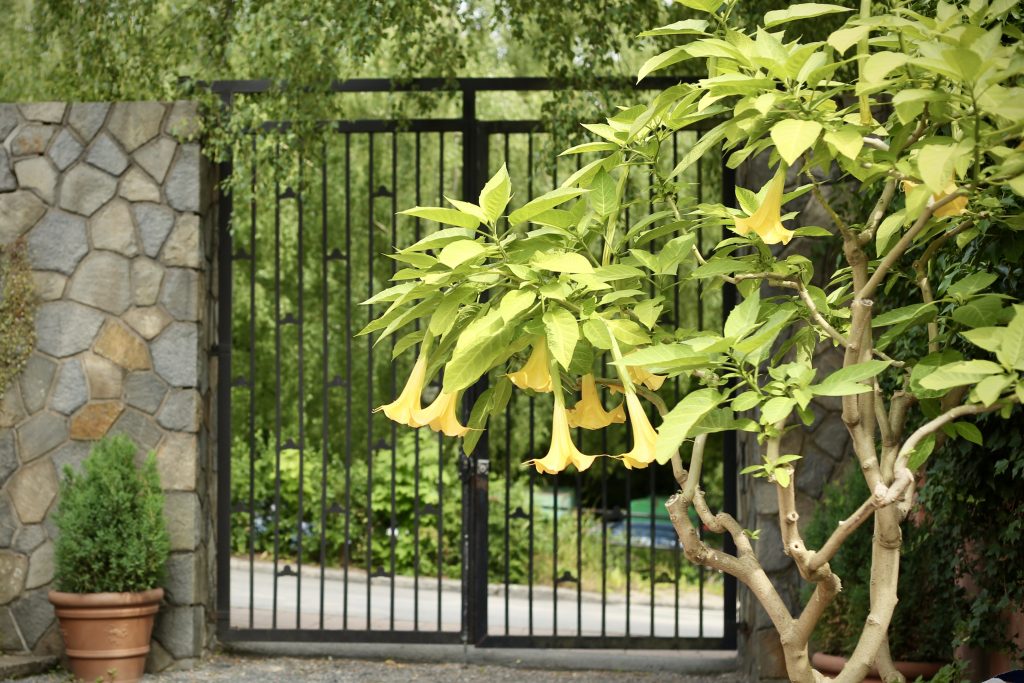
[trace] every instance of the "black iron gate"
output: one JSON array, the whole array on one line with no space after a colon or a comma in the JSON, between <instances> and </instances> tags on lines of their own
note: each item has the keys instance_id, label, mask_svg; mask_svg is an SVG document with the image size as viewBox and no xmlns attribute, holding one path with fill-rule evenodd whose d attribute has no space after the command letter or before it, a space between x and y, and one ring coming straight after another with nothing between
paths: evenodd
<instances>
[{"instance_id":1,"label":"black iron gate","mask_svg":"<svg viewBox=\"0 0 1024 683\"><path fill-rule=\"evenodd\" d=\"M219 209L218 532L218 635L225 641L273 640L454 643L496 646L733 649L736 642L736 582L685 562L662 502L676 487L666 467L631 472L601 459L590 472L541 477L517 465L547 447L544 397L515 397L469 457L456 451L452 442L424 430L399 430L372 409L392 399L408 371L412 349L353 336L374 314L372 306L353 305L383 288L401 265L384 255L421 237L430 226L396 214L403 207L444 203L445 195L472 199L501 163L507 163L516 193L512 208L556 186L585 160L556 159L537 120L484 120L477 116L478 93L553 89L545 79L464 79L455 83L422 79L402 87L419 90L455 88L461 95L462 117L399 121L361 120L329 124L318 160L300 162L297 187L283 187L254 155L259 134L219 171L247 182L245 202L224 193ZM732 291L704 293L694 282L676 290L672 315L697 326L721 317L732 305ZM735 442L726 434L709 449L708 495L725 510L735 512ZM694 165L690 179L697 197L712 191L732 198L732 174L718 158ZM267 91L266 82L225 82L212 85L230 107L233 96ZM623 432L577 433L586 452L609 452L609 442L627 438ZM335 84L336 92L388 92L391 82L358 80ZM672 164L699 138L700 132L678 133L672 144ZM666 87L665 79L644 86ZM675 382L676 398L686 389Z\"/></svg>"}]
</instances>

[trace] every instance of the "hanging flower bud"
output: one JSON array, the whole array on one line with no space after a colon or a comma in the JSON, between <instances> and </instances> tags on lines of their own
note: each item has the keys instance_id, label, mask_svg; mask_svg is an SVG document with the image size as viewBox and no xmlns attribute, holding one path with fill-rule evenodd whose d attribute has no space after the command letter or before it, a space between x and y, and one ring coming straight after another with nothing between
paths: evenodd
<instances>
[{"instance_id":1,"label":"hanging flower bud","mask_svg":"<svg viewBox=\"0 0 1024 683\"><path fill-rule=\"evenodd\" d=\"M420 399L426 377L427 363L427 352L422 350L401 393L396 400L391 403L376 408L374 412L383 410L386 416L394 422L414 427L419 427L425 424L417 419L421 411Z\"/></svg>"},{"instance_id":2,"label":"hanging flower bud","mask_svg":"<svg viewBox=\"0 0 1024 683\"><path fill-rule=\"evenodd\" d=\"M664 383L667 377L654 374L639 366L628 366L628 370L630 378L635 384L642 384L652 391L657 391ZM623 393L621 386L611 386L609 388L612 393Z\"/></svg>"},{"instance_id":3,"label":"hanging flower bud","mask_svg":"<svg viewBox=\"0 0 1024 683\"><path fill-rule=\"evenodd\" d=\"M570 464L574 465L578 471L583 471L589 468L597 456L583 454L575 446L572 439L565 407L563 402L557 398L561 395L556 392L556 399L553 413L551 443L547 455L543 458L527 461L524 465L533 465L541 474L555 474L561 472Z\"/></svg>"},{"instance_id":4,"label":"hanging flower bud","mask_svg":"<svg viewBox=\"0 0 1024 683\"><path fill-rule=\"evenodd\" d=\"M765 244L787 244L792 239L794 232L783 227L781 220L781 203L785 182L785 169L781 163L775 175L765 187L766 191L763 202L751 216L743 218L735 218L735 232L741 235L747 235L752 231L761 237Z\"/></svg>"},{"instance_id":5,"label":"hanging flower bud","mask_svg":"<svg viewBox=\"0 0 1024 683\"><path fill-rule=\"evenodd\" d=\"M434 432L441 432L450 437L463 437L470 429L460 424L458 417L459 399L458 392L451 394L442 391L429 406L418 411L414 418L416 422L430 427Z\"/></svg>"},{"instance_id":6,"label":"hanging flower bud","mask_svg":"<svg viewBox=\"0 0 1024 683\"><path fill-rule=\"evenodd\" d=\"M585 374L582 379L582 398L574 408L567 410L568 423L571 428L580 427L591 430L602 429L613 423L625 423L625 413L623 404L619 403L612 411L605 411L598 393L595 380L593 374Z\"/></svg>"},{"instance_id":7,"label":"hanging flower bud","mask_svg":"<svg viewBox=\"0 0 1024 683\"><path fill-rule=\"evenodd\" d=\"M622 460L624 465L629 469L644 468L656 460L656 449L657 433L650 423L636 394L627 389L626 396L626 403L632 430L633 446L631 450L616 457Z\"/></svg>"},{"instance_id":8,"label":"hanging flower bud","mask_svg":"<svg viewBox=\"0 0 1024 683\"><path fill-rule=\"evenodd\" d=\"M549 366L549 360L545 337L540 337L534 343L531 355L527 361L521 369L508 375L511 382L522 390L530 389L536 392L543 393L552 392L552 381Z\"/></svg>"}]
</instances>

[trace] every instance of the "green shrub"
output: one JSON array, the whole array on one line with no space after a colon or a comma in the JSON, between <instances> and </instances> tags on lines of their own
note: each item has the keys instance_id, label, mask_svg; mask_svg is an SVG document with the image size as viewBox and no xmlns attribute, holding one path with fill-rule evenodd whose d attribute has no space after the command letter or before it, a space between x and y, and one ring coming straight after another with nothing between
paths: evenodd
<instances>
[{"instance_id":1,"label":"green shrub","mask_svg":"<svg viewBox=\"0 0 1024 683\"><path fill-rule=\"evenodd\" d=\"M56 585L59 590L74 593L133 592L151 589L162 584L169 547L169 537L163 512L164 498L161 492L154 454L150 453L141 469L135 465L136 446L126 436L115 436L98 442L85 462L81 474L66 466L56 521L60 533L56 541Z\"/></svg>"}]
</instances>

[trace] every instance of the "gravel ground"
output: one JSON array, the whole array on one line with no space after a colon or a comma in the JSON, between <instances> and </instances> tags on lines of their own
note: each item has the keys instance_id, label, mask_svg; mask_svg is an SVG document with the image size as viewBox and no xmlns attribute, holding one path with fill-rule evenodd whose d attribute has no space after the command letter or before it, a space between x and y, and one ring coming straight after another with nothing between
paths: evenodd
<instances>
[{"instance_id":1,"label":"gravel ground","mask_svg":"<svg viewBox=\"0 0 1024 683\"><path fill-rule=\"evenodd\" d=\"M641 673L594 671L561 671L537 670L489 665L395 663L391 661L370 661L343 659L256 658L219 655L205 660L195 670L146 676L143 681L155 683L275 683L279 681L289 683L372 683L392 681L430 683L522 683L558 683L569 681L593 683L740 683L735 675L711 676L686 676L668 673ZM19 683L66 683L71 680L67 673L52 673L23 679Z\"/></svg>"}]
</instances>

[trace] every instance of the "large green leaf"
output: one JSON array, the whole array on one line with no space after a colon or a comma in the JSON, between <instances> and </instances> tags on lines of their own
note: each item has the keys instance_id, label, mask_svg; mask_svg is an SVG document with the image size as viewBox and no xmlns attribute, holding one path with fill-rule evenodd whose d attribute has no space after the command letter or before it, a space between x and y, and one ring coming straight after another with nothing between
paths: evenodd
<instances>
[{"instance_id":1,"label":"large green leaf","mask_svg":"<svg viewBox=\"0 0 1024 683\"><path fill-rule=\"evenodd\" d=\"M920 380L921 386L927 389L942 390L964 385L974 384L989 376L1004 373L1003 367L990 361L980 360L971 360L941 366L931 373Z\"/></svg>"},{"instance_id":2,"label":"large green leaf","mask_svg":"<svg viewBox=\"0 0 1024 683\"><path fill-rule=\"evenodd\" d=\"M684 440L694 435L696 425L709 413L718 407L724 398L716 389L704 388L687 394L665 417L663 422L658 429L658 436L656 444L656 457L658 462L662 464L669 461L677 451Z\"/></svg>"},{"instance_id":3,"label":"large green leaf","mask_svg":"<svg viewBox=\"0 0 1024 683\"><path fill-rule=\"evenodd\" d=\"M1007 326L998 352L997 357L1004 366L1018 370L1024 370L1024 305L1014 305L1015 314Z\"/></svg>"},{"instance_id":4,"label":"large green leaf","mask_svg":"<svg viewBox=\"0 0 1024 683\"><path fill-rule=\"evenodd\" d=\"M481 223L476 217L454 209L439 207L420 207L418 206L399 212L401 214L423 219L457 226L469 229L474 229ZM409 249L415 249L415 245Z\"/></svg>"},{"instance_id":5,"label":"large green leaf","mask_svg":"<svg viewBox=\"0 0 1024 683\"><path fill-rule=\"evenodd\" d=\"M496 174L486 183L479 196L480 206L490 222L494 223L504 211L511 197L511 182L505 164L503 164Z\"/></svg>"},{"instance_id":6,"label":"large green leaf","mask_svg":"<svg viewBox=\"0 0 1024 683\"><path fill-rule=\"evenodd\" d=\"M594 177L590 186L590 192L587 198L592 209L601 216L606 216L612 213L618 206L618 192L616 182L606 170L600 169Z\"/></svg>"},{"instance_id":7,"label":"large green leaf","mask_svg":"<svg viewBox=\"0 0 1024 683\"><path fill-rule=\"evenodd\" d=\"M468 387L491 368L512 338L513 327L505 324L498 310L492 310L468 325L458 338L450 360L445 367L443 385L444 391L451 393Z\"/></svg>"},{"instance_id":8,"label":"large green leaf","mask_svg":"<svg viewBox=\"0 0 1024 683\"><path fill-rule=\"evenodd\" d=\"M805 151L813 146L822 130L822 125L815 121L799 119L787 119L775 124L771 130L771 137L784 161L789 165L793 165Z\"/></svg>"},{"instance_id":9,"label":"large green leaf","mask_svg":"<svg viewBox=\"0 0 1024 683\"><path fill-rule=\"evenodd\" d=\"M487 251L487 247L480 243L472 240L459 240L446 245L440 252L437 259L443 264L453 269L466 262L483 254Z\"/></svg>"},{"instance_id":10,"label":"large green leaf","mask_svg":"<svg viewBox=\"0 0 1024 683\"><path fill-rule=\"evenodd\" d=\"M845 395L845 393L833 393L845 385L853 383L858 383L878 375L890 365L890 361L874 360L868 360L851 366L842 368L826 377L821 383L810 387L813 393L817 395Z\"/></svg>"},{"instance_id":11,"label":"large green leaf","mask_svg":"<svg viewBox=\"0 0 1024 683\"><path fill-rule=\"evenodd\" d=\"M554 251L556 252L541 253L534 257L531 263L534 267L553 272L564 273L594 273L594 267L587 258L579 253L567 251Z\"/></svg>"},{"instance_id":12,"label":"large green leaf","mask_svg":"<svg viewBox=\"0 0 1024 683\"><path fill-rule=\"evenodd\" d=\"M809 3L799 3L790 5L787 9L770 11L764 15L764 28L769 28L787 22L830 14L848 12L853 11L849 8L831 4Z\"/></svg>"},{"instance_id":13,"label":"large green leaf","mask_svg":"<svg viewBox=\"0 0 1024 683\"><path fill-rule=\"evenodd\" d=\"M695 19L688 19L675 22L671 24L654 29L642 32L638 36L645 37L673 35L685 35L704 34L709 23L705 20Z\"/></svg>"},{"instance_id":14,"label":"large green leaf","mask_svg":"<svg viewBox=\"0 0 1024 683\"><path fill-rule=\"evenodd\" d=\"M637 82L642 81L646 76L655 71L672 65L693 57L687 50L687 46L677 46L648 59L641 67L638 73Z\"/></svg>"},{"instance_id":15,"label":"large green leaf","mask_svg":"<svg viewBox=\"0 0 1024 683\"><path fill-rule=\"evenodd\" d=\"M578 188L556 188L556 189L532 200L509 215L509 224L516 225L528 221L550 209L583 194L586 190Z\"/></svg>"},{"instance_id":16,"label":"large green leaf","mask_svg":"<svg viewBox=\"0 0 1024 683\"><path fill-rule=\"evenodd\" d=\"M725 323L724 330L724 336L740 338L755 327L760 307L760 290L755 290L731 311Z\"/></svg>"},{"instance_id":17,"label":"large green leaf","mask_svg":"<svg viewBox=\"0 0 1024 683\"><path fill-rule=\"evenodd\" d=\"M568 369L571 362L576 345L579 340L579 327L575 318L568 310L555 306L544 313L543 320L548 348L553 356L563 368Z\"/></svg>"}]
</instances>

